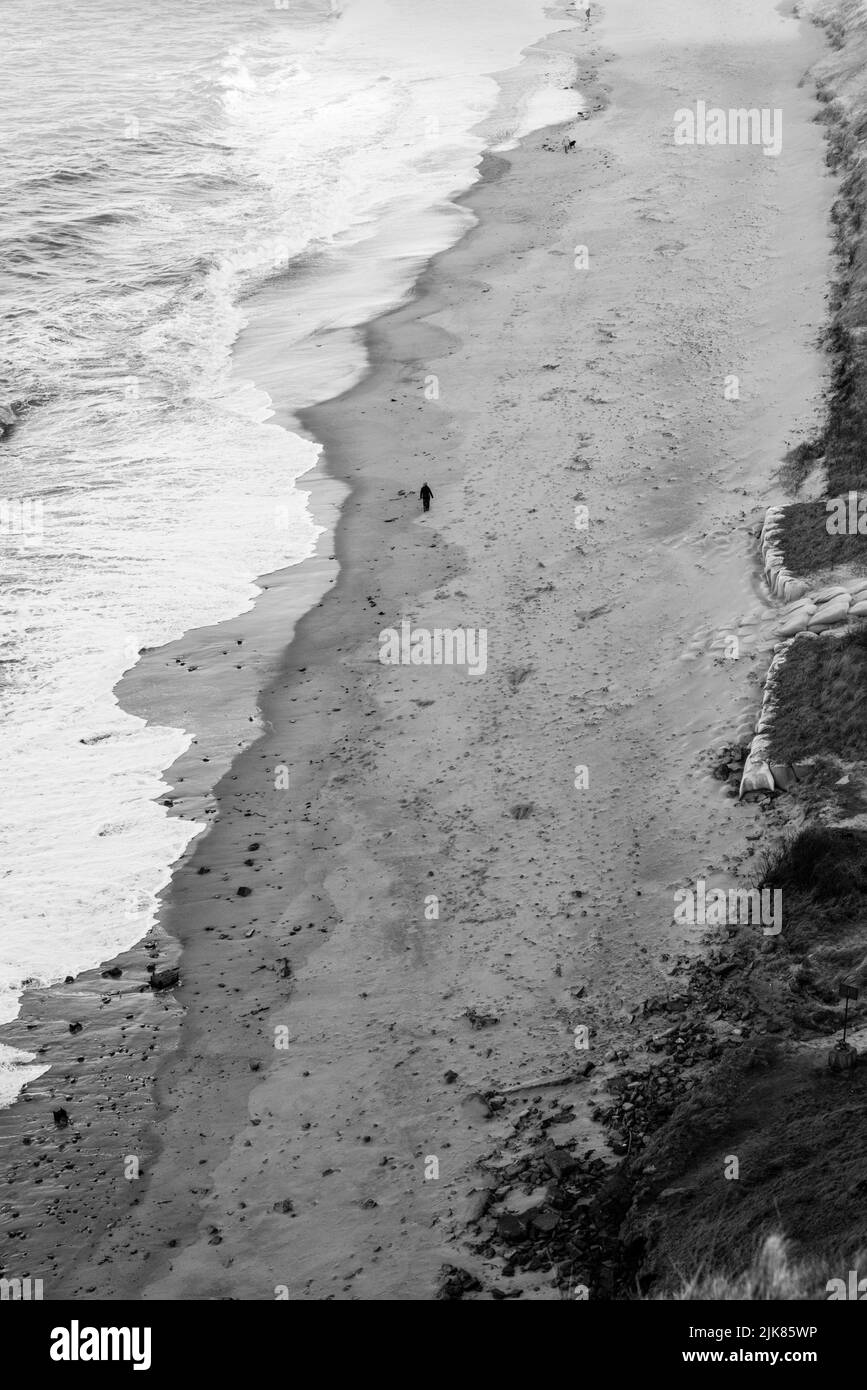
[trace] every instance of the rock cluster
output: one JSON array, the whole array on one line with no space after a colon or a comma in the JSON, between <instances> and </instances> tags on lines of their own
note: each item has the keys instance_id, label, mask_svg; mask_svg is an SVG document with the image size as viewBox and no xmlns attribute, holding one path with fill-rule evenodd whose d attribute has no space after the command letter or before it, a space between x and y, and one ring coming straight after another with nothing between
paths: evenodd
<instances>
[{"instance_id":1,"label":"rock cluster","mask_svg":"<svg viewBox=\"0 0 867 1390\"><path fill-rule=\"evenodd\" d=\"M553 1270L566 1291L573 1283L613 1291L621 1255L610 1233L611 1225L598 1202L609 1176L609 1167L601 1157L579 1157L545 1139L540 1128L538 1147L495 1175L499 1184L490 1191L490 1206L501 1206L508 1197L514 1210L487 1211L479 1223L481 1238L478 1253L503 1259L502 1278L511 1279L517 1271Z\"/></svg>"}]
</instances>

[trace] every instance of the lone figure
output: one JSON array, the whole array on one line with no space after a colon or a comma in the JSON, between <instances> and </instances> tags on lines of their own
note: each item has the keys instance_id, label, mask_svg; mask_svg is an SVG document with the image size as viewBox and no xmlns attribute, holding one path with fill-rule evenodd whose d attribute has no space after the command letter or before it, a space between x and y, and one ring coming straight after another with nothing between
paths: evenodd
<instances>
[{"instance_id":1,"label":"lone figure","mask_svg":"<svg viewBox=\"0 0 867 1390\"><path fill-rule=\"evenodd\" d=\"M430 502L433 496L433 494L427 483L425 482L420 490L419 496L423 504L423 508L424 512L428 512L430 508Z\"/></svg>"}]
</instances>

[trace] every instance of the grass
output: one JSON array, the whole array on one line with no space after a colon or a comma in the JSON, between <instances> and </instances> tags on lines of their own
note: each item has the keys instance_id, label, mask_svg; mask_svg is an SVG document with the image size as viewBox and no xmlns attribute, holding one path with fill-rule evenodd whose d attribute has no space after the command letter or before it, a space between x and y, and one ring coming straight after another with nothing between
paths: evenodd
<instances>
[{"instance_id":1,"label":"grass","mask_svg":"<svg viewBox=\"0 0 867 1390\"><path fill-rule=\"evenodd\" d=\"M780 483L789 493L794 494L799 490L812 470L817 460L823 457L825 450L824 438L820 438L807 442L803 442L789 450L779 471Z\"/></svg>"},{"instance_id":2,"label":"grass","mask_svg":"<svg viewBox=\"0 0 867 1390\"><path fill-rule=\"evenodd\" d=\"M761 874L761 888L781 889L792 917L793 898L802 909L822 907L822 913L808 912L811 931L818 932L818 923L826 916L842 917L849 920L867 915L867 833L852 829L809 825L764 857ZM799 944L788 931L786 940L790 948Z\"/></svg>"},{"instance_id":3,"label":"grass","mask_svg":"<svg viewBox=\"0 0 867 1390\"><path fill-rule=\"evenodd\" d=\"M827 753L848 761L867 761L867 722L864 718L864 691L867 686L867 632L866 628L838 638L826 637L798 639L793 643L786 660L778 669L773 679L773 697L775 704L769 758L771 762L795 763L816 754Z\"/></svg>"},{"instance_id":4,"label":"grass","mask_svg":"<svg viewBox=\"0 0 867 1390\"><path fill-rule=\"evenodd\" d=\"M842 1259L824 1262L796 1260L792 1255L789 1243L781 1233L775 1232L766 1237L749 1266L740 1273L726 1275L701 1269L683 1281L678 1291L671 1296L674 1301L786 1301L827 1299L827 1282L832 1278L846 1278L850 1265ZM861 1267L867 1269L867 1260L861 1258ZM856 1260L854 1268L860 1268Z\"/></svg>"},{"instance_id":5,"label":"grass","mask_svg":"<svg viewBox=\"0 0 867 1390\"><path fill-rule=\"evenodd\" d=\"M867 573L867 536L856 534L829 535L827 524L830 517L824 500L787 505L782 517L780 544L786 566L793 574L806 575L842 566L851 567L854 571ZM859 490L859 496L867 495L867 472Z\"/></svg>"},{"instance_id":6,"label":"grass","mask_svg":"<svg viewBox=\"0 0 867 1390\"><path fill-rule=\"evenodd\" d=\"M867 135L867 116L855 117L826 88L816 93L822 105L818 118L826 127L828 165L841 177L840 192L831 212L836 236L837 272L831 295L832 322L825 335L825 345L831 360L831 382L826 401L826 423L820 438L789 452L780 477L794 491L805 479L814 460L824 454L827 498L843 497L849 492L867 493L867 355L862 331L867 321L867 227L863 222L867 201L867 183L861 157ZM827 512L823 502L792 505L787 511L780 543L787 568L796 575L807 575L839 564L852 564L858 569L867 569L867 536L828 536L826 528Z\"/></svg>"},{"instance_id":7,"label":"grass","mask_svg":"<svg viewBox=\"0 0 867 1390\"><path fill-rule=\"evenodd\" d=\"M756 1299L825 1298L827 1277L843 1277L867 1245L864 1204L867 1193L863 1158L867 1127L864 1105L867 1079L861 1067L845 1079L830 1072L824 1064L826 1048L794 1050L784 1045L774 1061L748 1069L744 1059L727 1058L688 1097L662 1129L652 1136L641 1158L654 1169L655 1190L635 1203L622 1230L623 1239L646 1240L638 1284L645 1296L663 1299L744 1298ZM798 1263L788 1259L780 1230L797 1241ZM740 1165L737 1180L725 1180L725 1163L734 1156ZM663 1185L675 1194L661 1200L655 1187Z\"/></svg>"}]
</instances>

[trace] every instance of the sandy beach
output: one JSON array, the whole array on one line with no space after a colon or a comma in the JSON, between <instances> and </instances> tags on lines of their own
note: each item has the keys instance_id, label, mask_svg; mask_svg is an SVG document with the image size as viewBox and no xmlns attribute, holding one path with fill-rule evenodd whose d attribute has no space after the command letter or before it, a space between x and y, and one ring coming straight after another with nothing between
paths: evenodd
<instances>
[{"instance_id":1,"label":"sandy beach","mask_svg":"<svg viewBox=\"0 0 867 1390\"><path fill-rule=\"evenodd\" d=\"M702 878L722 888L750 882L768 814L763 804L740 803L711 773L723 750L749 741L774 640L775 606L762 581L755 538L766 507L781 498L776 472L787 449L816 427L826 375L818 342L831 270L828 213L834 192L808 71L824 50L822 33L771 0L692 0L690 39L680 40L683 0L606 0L587 27L562 27L546 44L573 55L588 118L526 138L517 149L486 157L479 183L463 200L477 225L426 269L410 302L368 325L369 373L354 390L304 414L304 427L325 446L321 514L346 501L305 572L270 575L253 612L144 656L118 690L125 708L170 723L197 721L197 744L171 773L173 812L210 821L166 889L158 931L116 962L123 976L91 975L29 996L4 1041L43 1052L51 1066L0 1119L18 1264L46 1280L46 1298L429 1300L445 1264L460 1267L511 1297L561 1298L550 1268L503 1274L466 1236L493 1155L504 1166L521 1153L521 1100L492 1108L488 1097L594 1063L558 1094L572 1112L547 1131L556 1144L612 1158L593 1108L633 1046L642 1003L671 989L671 961L703 951L703 935L672 920L675 890ZM753 145L675 146L673 113L700 100L783 111L780 156ZM484 631L487 668L382 664L380 633L407 621L415 628ZM177 990L149 990L147 965L179 965ZM235 756L239 717L262 732ZM589 1028L590 1049L576 1054L575 1028ZM50 1124L58 1103L70 1112L67 1130ZM434 491L430 514L417 501L423 481Z\"/></svg>"}]
</instances>

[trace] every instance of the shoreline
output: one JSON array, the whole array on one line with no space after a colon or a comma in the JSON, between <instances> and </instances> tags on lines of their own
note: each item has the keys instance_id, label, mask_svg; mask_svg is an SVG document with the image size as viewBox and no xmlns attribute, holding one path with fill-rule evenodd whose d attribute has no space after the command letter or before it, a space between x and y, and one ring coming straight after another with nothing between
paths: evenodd
<instances>
[{"instance_id":1,"label":"shoreline","mask_svg":"<svg viewBox=\"0 0 867 1390\"><path fill-rule=\"evenodd\" d=\"M169 882L159 895L163 905L152 928L131 946L72 979L25 992L17 1018L2 1027L3 1042L36 1054L34 1066L47 1054L53 1057L49 1070L25 1086L14 1103L0 1111L0 1146L23 1144L28 1151L7 1165L14 1191L14 1229L32 1252L28 1263L42 1270L51 1297L65 1297L69 1269L99 1243L96 1226L109 1211L109 1229L137 1206L161 1146L157 1131L168 1109L159 1097L159 1074L177 1051L186 1012L172 990L156 993L148 987L149 971L184 965L183 940L164 925L176 877L191 868L219 813L221 785L230 777L233 757L225 732L238 724L237 709L248 703L259 731L245 751L252 751L270 725L263 713L265 699L292 661L301 620L311 617L341 572L340 521L347 478L331 466L324 447L317 464L295 484L323 499L310 507L314 523L324 527L313 554L297 564L256 577L260 592L245 613L193 630L159 648L144 650L114 689L126 710L146 719L185 727L188 696L177 668L199 670L205 680L220 681L216 702L205 695L205 705L223 704L227 672L236 716L223 721L215 708L185 754L163 772L170 813L204 823L172 868ZM53 1144L46 1133L46 1105L64 1101L84 1107L89 1141L76 1151L76 1197L83 1207L75 1231L61 1230L66 1246L58 1263L55 1237L43 1237L44 1177L35 1175ZM419 301L428 272L425 268L400 303L362 326L367 364L362 380L335 399L350 396L378 368L369 348L375 323ZM475 191L508 167L505 157L485 151L473 186L449 200L456 207L466 207ZM117 1181L121 1148L139 1160L141 1185ZM243 641L244 671L254 670L253 680L236 676L224 658ZM153 1037L139 1060L125 1035L138 1030ZM138 1063L136 1103L127 1107L128 1068ZM553 48L566 29L545 34L528 52ZM304 434L321 444L304 420L321 408L310 407L294 412ZM288 595L293 636L285 641L286 620L284 595ZM224 768L217 781L199 765L203 762ZM124 1143L114 1113L124 1106ZM276 401L277 419L286 417L285 407ZM34 1165L31 1145L44 1150ZM450 250L451 246L429 258L426 267ZM69 1147L61 1132L58 1153ZM202 695L195 713L201 723Z\"/></svg>"},{"instance_id":2,"label":"shoreline","mask_svg":"<svg viewBox=\"0 0 867 1390\"><path fill-rule=\"evenodd\" d=\"M743 676L718 681L706 637L660 626L664 603L692 625L750 597L738 551L694 559L688 537L701 507L686 466L709 422L688 417L697 368L681 390L671 376L643 447L667 450L679 490L647 485L640 525L628 509L636 489L639 409L625 422L605 375L636 391L630 350L617 346L617 269L610 264L585 322L543 324L534 299L552 293L543 256L568 257L574 237L561 188L545 210L542 250L529 213L559 176L604 228L612 127L635 113L621 106L576 127L577 154L566 156L551 130L528 138L460 201L474 205L479 222L426 270L409 302L367 326L372 370L345 396L304 413L325 445L329 472L350 484L337 531L338 582L302 620L261 702L265 732L234 761L216 789L223 813L182 864L165 905L164 930L182 945L182 1047L163 1058L157 1088L164 1139L139 1202L118 1177L111 1200L126 1217L53 1286L59 1296L265 1297L285 1282L293 1297L431 1297L441 1264L463 1245L464 1220L491 1144L508 1144L509 1129L483 1098L488 1091L568 1065L572 1023L588 1017L615 1054L586 1089L595 1093L624 1048L632 999L658 982L666 946L679 944L658 914L682 865L733 870L744 818L711 801L706 781L674 815L684 834L707 835L707 848L672 855L672 830L643 808L644 841L637 844L632 804L616 794L662 768L670 796L708 741L732 726L731 695L750 701ZM410 693L376 662L378 631L420 611L448 625L494 621L496 692L448 682L429 670L407 672ZM570 457L569 469L602 526L612 510L621 542L578 550L561 498L563 473L546 475L545 460ZM765 444L736 453L736 478L703 477L715 506L743 538L751 522L735 492L767 469ZM605 791L586 815L567 795L575 759L573 723ZM775 429L817 367L798 344L786 348L792 383L759 418ZM418 477L404 477L408 417L417 471L430 471L436 501L430 519L414 515ZM588 1102L584 1114L561 1120L553 1137L603 1148ZM712 564L719 609L692 615L688 588ZM573 385L549 374L581 354L593 379L576 411ZM341 1155L329 1189L304 1136L327 1129L320 1154ZM446 910L434 941L422 913L431 874ZM490 402L486 411L448 365L472 362ZM105 1207L105 1182L88 1197L80 1253ZM434 363L443 382L442 407L431 411L419 388ZM554 1284L529 1273L514 1291L555 1298ZM643 696L618 659L624 649L649 678ZM635 64L597 52L631 91ZM564 632L583 649L579 667L556 650ZM441 1182L426 1183L420 1169L430 1153L442 1160ZM664 196L644 208L650 222L672 222ZM636 893L651 903L661 930L650 938ZM716 296L720 362L731 333ZM654 620L667 648L663 657L641 633ZM495 510L502 489L535 507ZM667 343L646 317L641 327L658 354ZM473 787L445 775L469 758ZM676 255L661 228L661 275ZM279 756L290 770L289 788L273 786ZM569 870L571 845L590 841L577 870ZM540 472L524 476L522 449L535 452ZM618 552L632 568L617 595ZM696 686L710 713L695 727ZM532 443L541 419L547 430L541 458ZM191 1164L204 1169L205 1186L189 1186ZM642 230L635 225L632 266L640 260ZM26 1248L38 1252L43 1239L32 1226ZM637 746L652 714L659 732ZM288 1029L286 1050L274 1047L278 1028ZM673 754L662 742L684 727ZM462 484L461 460L478 462ZM391 796L403 789L399 824ZM647 558L648 535L663 555ZM685 690L668 688L680 668ZM523 362L520 397L511 385ZM647 590L662 584L662 606Z\"/></svg>"}]
</instances>

